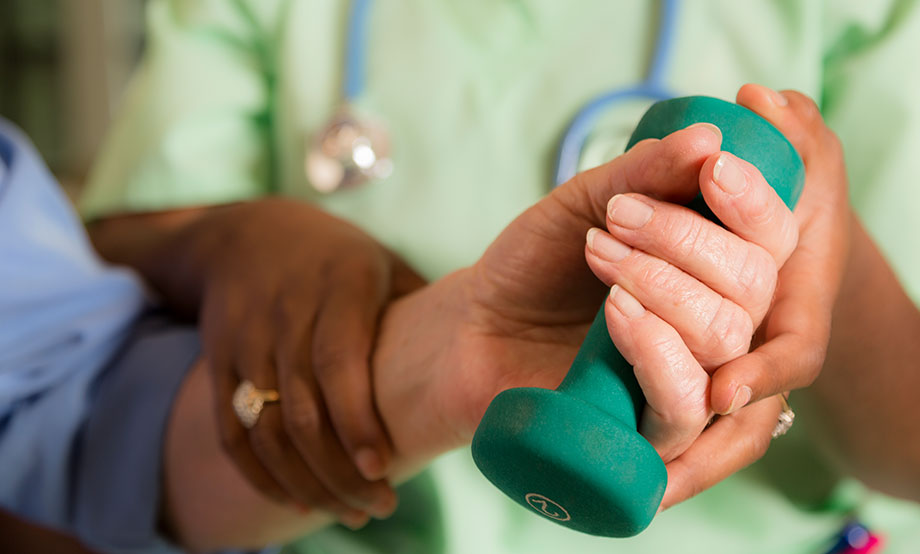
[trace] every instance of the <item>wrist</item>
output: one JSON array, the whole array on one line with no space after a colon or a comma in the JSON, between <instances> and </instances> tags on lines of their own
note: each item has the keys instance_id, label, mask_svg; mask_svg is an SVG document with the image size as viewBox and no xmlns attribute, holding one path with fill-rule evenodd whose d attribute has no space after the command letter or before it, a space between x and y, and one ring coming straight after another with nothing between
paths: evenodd
<instances>
[{"instance_id":1,"label":"wrist","mask_svg":"<svg viewBox=\"0 0 920 554\"><path fill-rule=\"evenodd\" d=\"M464 356L473 355L463 347L469 326L467 291L469 270L464 268L391 303L382 318L376 346L372 359L372 367L376 402L393 444L396 456L395 473L404 475L411 472L439 454L462 445L470 439L456 423L468 397L454 386L464 380Z\"/></svg>"}]
</instances>

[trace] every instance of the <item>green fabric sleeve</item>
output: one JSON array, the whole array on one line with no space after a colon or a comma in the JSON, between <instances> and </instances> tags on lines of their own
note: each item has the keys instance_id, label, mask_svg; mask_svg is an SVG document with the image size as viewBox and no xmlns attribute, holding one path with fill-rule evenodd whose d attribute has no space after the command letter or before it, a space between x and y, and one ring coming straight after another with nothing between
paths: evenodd
<instances>
[{"instance_id":1,"label":"green fabric sleeve","mask_svg":"<svg viewBox=\"0 0 920 554\"><path fill-rule=\"evenodd\" d=\"M148 41L146 55L125 97L124 103L92 172L80 207L85 218L90 219L121 212L152 211L186 206L231 202L271 193L273 167L271 137L272 54L262 32L260 20L241 2L223 1L152 0L148 7Z\"/></svg>"}]
</instances>

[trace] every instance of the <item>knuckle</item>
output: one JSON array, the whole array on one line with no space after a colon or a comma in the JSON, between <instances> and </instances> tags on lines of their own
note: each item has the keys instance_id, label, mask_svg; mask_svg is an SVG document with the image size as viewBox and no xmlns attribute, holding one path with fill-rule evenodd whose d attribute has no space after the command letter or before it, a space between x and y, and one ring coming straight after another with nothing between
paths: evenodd
<instances>
[{"instance_id":1,"label":"knuckle","mask_svg":"<svg viewBox=\"0 0 920 554\"><path fill-rule=\"evenodd\" d=\"M677 414L674 418L675 424L681 429L694 433L694 437L702 431L709 419L708 403L705 389L703 389L693 384L685 388L685 392L675 401L675 406Z\"/></svg>"},{"instance_id":2,"label":"knuckle","mask_svg":"<svg viewBox=\"0 0 920 554\"><path fill-rule=\"evenodd\" d=\"M806 95L801 95L802 100L801 103L801 113L804 120L808 125L814 125L823 122L823 119L817 104L812 98Z\"/></svg>"},{"instance_id":3,"label":"knuckle","mask_svg":"<svg viewBox=\"0 0 920 554\"><path fill-rule=\"evenodd\" d=\"M681 386L684 392L678 398L676 404L679 409L680 415L678 420L684 428L701 431L710 418L708 398L708 379L699 379L694 382L689 379Z\"/></svg>"},{"instance_id":4,"label":"knuckle","mask_svg":"<svg viewBox=\"0 0 920 554\"><path fill-rule=\"evenodd\" d=\"M639 277L644 284L657 292L672 293L677 291L679 287L679 277L675 268L668 263L660 259L645 256L638 269L638 273Z\"/></svg>"},{"instance_id":5,"label":"knuckle","mask_svg":"<svg viewBox=\"0 0 920 554\"><path fill-rule=\"evenodd\" d=\"M689 363L681 342L673 339L661 337L651 340L646 349L658 352L663 365L671 369L670 374L675 376L669 386L676 392L671 403L662 409L656 409L661 418L670 425L682 430L700 428L708 418L708 378L700 378L701 376Z\"/></svg>"},{"instance_id":6,"label":"knuckle","mask_svg":"<svg viewBox=\"0 0 920 554\"><path fill-rule=\"evenodd\" d=\"M795 114L804 121L809 122L821 118L820 111L815 101L809 96L798 91L787 91L786 94L790 100L790 104Z\"/></svg>"},{"instance_id":7,"label":"knuckle","mask_svg":"<svg viewBox=\"0 0 920 554\"><path fill-rule=\"evenodd\" d=\"M356 246L351 249L349 253L343 255L335 261L334 265L330 264L324 274L325 279L330 282L334 281L335 286L362 292L378 288L380 283L387 272L387 259L382 249L378 249L375 245L371 244L365 247Z\"/></svg>"},{"instance_id":8,"label":"knuckle","mask_svg":"<svg viewBox=\"0 0 920 554\"><path fill-rule=\"evenodd\" d=\"M648 347L649 350L658 352L660 357L671 367L677 367L677 365L682 363L683 357L680 346L675 340L667 336L657 336L650 340Z\"/></svg>"},{"instance_id":9,"label":"knuckle","mask_svg":"<svg viewBox=\"0 0 920 554\"><path fill-rule=\"evenodd\" d=\"M681 259L689 258L702 251L708 241L708 234L702 219L697 216L689 217L669 216L665 223L663 236L666 250L675 253Z\"/></svg>"},{"instance_id":10,"label":"knuckle","mask_svg":"<svg viewBox=\"0 0 920 554\"><path fill-rule=\"evenodd\" d=\"M803 378L801 382L801 387L808 387L812 385L820 374L820 367L816 370L812 371L807 371L803 373Z\"/></svg>"},{"instance_id":11,"label":"knuckle","mask_svg":"<svg viewBox=\"0 0 920 554\"><path fill-rule=\"evenodd\" d=\"M330 281L335 276L337 268L341 261L334 257L326 257L316 265L316 275L320 283Z\"/></svg>"},{"instance_id":12,"label":"knuckle","mask_svg":"<svg viewBox=\"0 0 920 554\"><path fill-rule=\"evenodd\" d=\"M737 272L736 277L739 299L744 299L753 309L754 313L761 314L766 312L772 300L778 277L776 262L768 252L760 248L755 247L746 249L745 257Z\"/></svg>"},{"instance_id":13,"label":"knuckle","mask_svg":"<svg viewBox=\"0 0 920 554\"><path fill-rule=\"evenodd\" d=\"M326 382L338 372L343 369L347 362L349 351L347 347L339 342L344 339L340 337L334 341L327 338L324 339L320 338L313 343L312 355L313 369L314 374L319 381Z\"/></svg>"},{"instance_id":14,"label":"knuckle","mask_svg":"<svg viewBox=\"0 0 920 554\"><path fill-rule=\"evenodd\" d=\"M718 361L717 365L731 360L747 352L753 333L753 323L749 315L738 305L728 300L723 298L720 304L706 328L703 344L713 359Z\"/></svg>"},{"instance_id":15,"label":"knuckle","mask_svg":"<svg viewBox=\"0 0 920 554\"><path fill-rule=\"evenodd\" d=\"M794 142L804 158L810 158L820 143L824 134L823 129L827 128L823 121L823 117L817 104L811 97L798 92L792 92L789 97L794 116L797 121L797 127L794 133L795 138Z\"/></svg>"},{"instance_id":16,"label":"knuckle","mask_svg":"<svg viewBox=\"0 0 920 554\"><path fill-rule=\"evenodd\" d=\"M350 256L343 261L341 270L347 274L355 277L357 283L364 284L371 282L378 276L384 273L385 258L374 252L364 252L363 255L356 255Z\"/></svg>"},{"instance_id":17,"label":"knuckle","mask_svg":"<svg viewBox=\"0 0 920 554\"><path fill-rule=\"evenodd\" d=\"M829 152L832 154L842 157L843 149L842 143L839 137L835 132L825 125L823 128L822 138L825 145Z\"/></svg>"},{"instance_id":18,"label":"knuckle","mask_svg":"<svg viewBox=\"0 0 920 554\"><path fill-rule=\"evenodd\" d=\"M743 454L747 463L751 463L763 457L766 453L770 444L770 434L749 434L744 444Z\"/></svg>"},{"instance_id":19,"label":"knuckle","mask_svg":"<svg viewBox=\"0 0 920 554\"><path fill-rule=\"evenodd\" d=\"M641 154L638 150L635 155L639 162L627 166L627 173L631 181L639 183L646 181L658 171L657 167L661 156L642 155L646 149L651 149L653 144L658 145L661 141L657 139L653 141L643 141L635 146L643 146ZM630 190L642 190L638 187Z\"/></svg>"},{"instance_id":20,"label":"knuckle","mask_svg":"<svg viewBox=\"0 0 920 554\"><path fill-rule=\"evenodd\" d=\"M826 343L815 344L805 350L805 354L803 358L805 361L804 371L802 372L803 378L801 386L806 387L812 385L822 371L827 351Z\"/></svg>"},{"instance_id":21,"label":"knuckle","mask_svg":"<svg viewBox=\"0 0 920 554\"><path fill-rule=\"evenodd\" d=\"M660 188L657 184L667 182L677 159L685 152L672 141L669 136L664 138L643 141L632 148L630 152L634 152L625 168L624 176L629 190L649 194ZM640 150L636 150L639 145L644 147Z\"/></svg>"},{"instance_id":22,"label":"knuckle","mask_svg":"<svg viewBox=\"0 0 920 554\"><path fill-rule=\"evenodd\" d=\"M321 432L323 420L316 405L311 402L309 403L299 403L293 408L286 410L284 414L284 426L293 438L304 437L310 440L315 439Z\"/></svg>"},{"instance_id":23,"label":"knuckle","mask_svg":"<svg viewBox=\"0 0 920 554\"><path fill-rule=\"evenodd\" d=\"M261 422L250 431L249 439L258 456L270 459L279 459L283 452L283 438L279 430Z\"/></svg>"},{"instance_id":24,"label":"knuckle","mask_svg":"<svg viewBox=\"0 0 920 554\"><path fill-rule=\"evenodd\" d=\"M694 385L685 388L681 395L677 398L674 407L673 415L670 416L670 421L677 429L681 429L687 432L700 432L708 419L705 398Z\"/></svg>"},{"instance_id":25,"label":"knuckle","mask_svg":"<svg viewBox=\"0 0 920 554\"><path fill-rule=\"evenodd\" d=\"M698 466L687 464L686 471L684 493L678 501L682 502L698 495L706 489L706 477Z\"/></svg>"},{"instance_id":26,"label":"knuckle","mask_svg":"<svg viewBox=\"0 0 920 554\"><path fill-rule=\"evenodd\" d=\"M331 513L340 516L348 511L347 507L327 493L314 492L310 497L310 504L315 506L319 510Z\"/></svg>"}]
</instances>

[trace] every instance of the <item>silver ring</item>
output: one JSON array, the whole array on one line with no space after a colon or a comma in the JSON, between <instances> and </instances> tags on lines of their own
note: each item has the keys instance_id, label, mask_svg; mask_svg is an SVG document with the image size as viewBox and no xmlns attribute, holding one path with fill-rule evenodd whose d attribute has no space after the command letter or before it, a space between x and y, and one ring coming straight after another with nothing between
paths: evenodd
<instances>
[{"instance_id":1,"label":"silver ring","mask_svg":"<svg viewBox=\"0 0 920 554\"><path fill-rule=\"evenodd\" d=\"M270 403L277 402L281 399L278 391L270 389L258 389L250 380L242 380L234 392L232 399L233 408L237 416L241 423L245 428L250 429L257 423L264 405Z\"/></svg>"},{"instance_id":2,"label":"silver ring","mask_svg":"<svg viewBox=\"0 0 920 554\"><path fill-rule=\"evenodd\" d=\"M772 438L774 439L787 433L792 426L795 418L795 414L788 403L784 395L780 394L779 396L783 410L778 416L778 420L772 432Z\"/></svg>"}]
</instances>

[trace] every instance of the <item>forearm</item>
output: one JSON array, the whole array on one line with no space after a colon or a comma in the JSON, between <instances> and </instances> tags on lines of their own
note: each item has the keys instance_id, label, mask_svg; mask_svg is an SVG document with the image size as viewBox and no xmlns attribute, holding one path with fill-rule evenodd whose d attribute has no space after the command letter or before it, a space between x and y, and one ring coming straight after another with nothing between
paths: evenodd
<instances>
[{"instance_id":1,"label":"forearm","mask_svg":"<svg viewBox=\"0 0 920 554\"><path fill-rule=\"evenodd\" d=\"M871 486L895 495L920 500L920 408L916 398L920 383L920 313L906 294L881 254L860 224L855 220L851 226L851 248L842 289L833 316L833 330L824 370L810 391L815 417L821 417L821 439L845 470L857 476Z\"/></svg>"}]
</instances>

